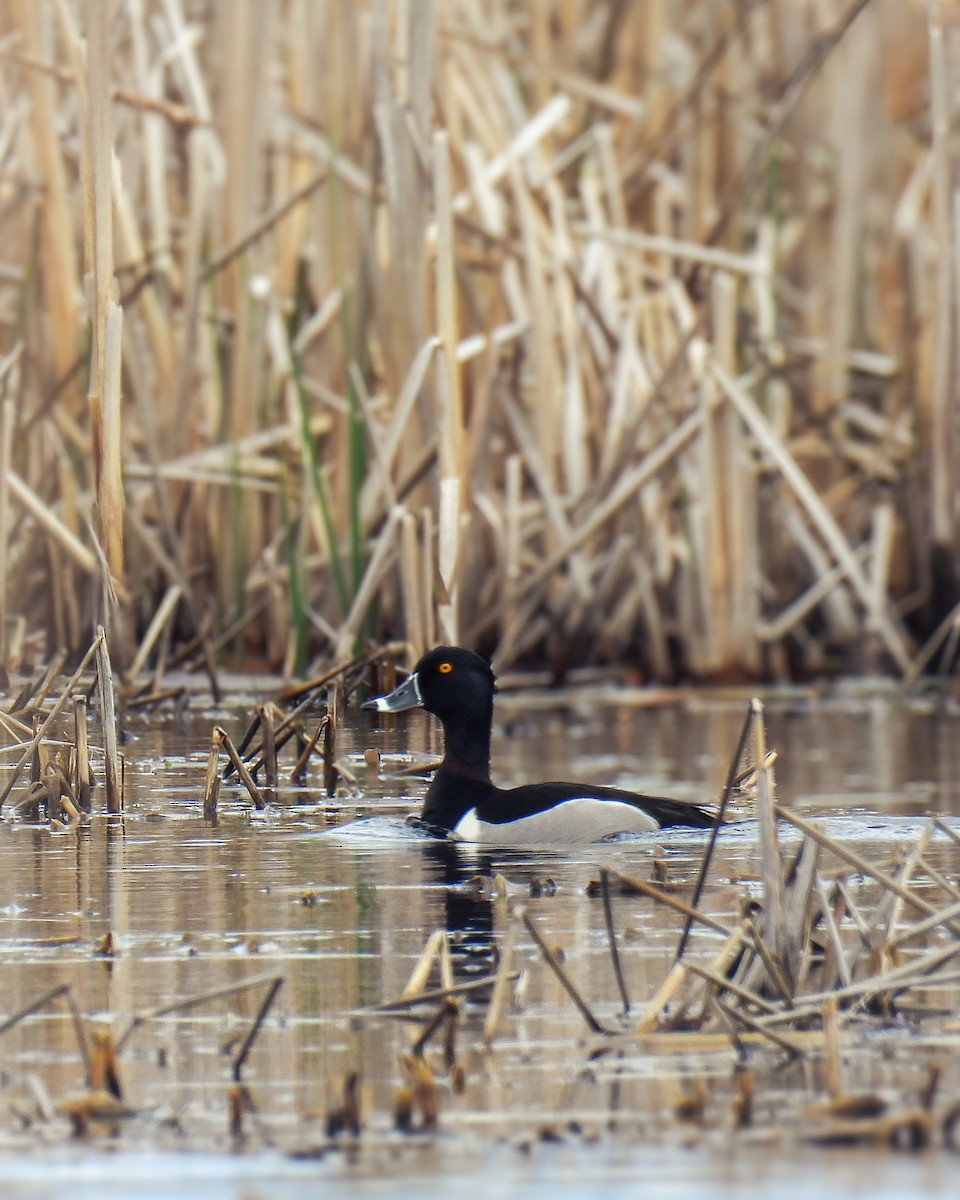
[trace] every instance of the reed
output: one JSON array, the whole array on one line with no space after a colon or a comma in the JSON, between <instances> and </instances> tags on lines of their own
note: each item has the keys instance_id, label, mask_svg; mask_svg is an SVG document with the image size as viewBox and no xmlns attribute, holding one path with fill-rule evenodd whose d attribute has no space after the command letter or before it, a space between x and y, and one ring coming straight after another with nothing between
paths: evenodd
<instances>
[{"instance_id":1,"label":"reed","mask_svg":"<svg viewBox=\"0 0 960 1200\"><path fill-rule=\"evenodd\" d=\"M958 166L950 14L945 4L769 4L607 5L516 0L490 5L331 0L323 18L295 0L225 9L173 0L7 1L0 5L1 111L30 114L0 127L6 186L25 198L0 230L0 301L17 315L0 338L4 417L0 550L4 574L9 665L27 641L82 654L84 632L110 616L86 579L109 572L123 616L111 646L118 668L184 660L214 675L214 655L231 645L240 659L296 674L389 638L405 643L408 660L438 638L478 642L502 664L529 655L561 668L591 657L634 664L649 676L778 676L878 666L908 678L957 654L956 516L951 510L958 222L949 183Z\"/></svg>"}]
</instances>

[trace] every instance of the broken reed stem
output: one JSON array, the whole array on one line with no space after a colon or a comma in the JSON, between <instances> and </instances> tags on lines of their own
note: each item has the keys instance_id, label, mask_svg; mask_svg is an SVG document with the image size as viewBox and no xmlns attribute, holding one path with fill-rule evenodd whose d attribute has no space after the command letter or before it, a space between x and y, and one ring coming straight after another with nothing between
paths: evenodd
<instances>
[{"instance_id":1,"label":"broken reed stem","mask_svg":"<svg viewBox=\"0 0 960 1200\"><path fill-rule=\"evenodd\" d=\"M675 954L675 960L679 961L684 953L698 904L703 891L720 828L738 775L740 764L753 723L755 714L752 704L748 708L741 730L736 749L729 765L727 777L719 806L702 859L690 906Z\"/></svg>"},{"instance_id":2,"label":"broken reed stem","mask_svg":"<svg viewBox=\"0 0 960 1200\"><path fill-rule=\"evenodd\" d=\"M729 938L734 929L721 921L695 908L690 904L668 893L664 892L641 878L615 871L611 872L626 885L658 903L662 903L687 918L689 922L697 921Z\"/></svg>"},{"instance_id":3,"label":"broken reed stem","mask_svg":"<svg viewBox=\"0 0 960 1200\"><path fill-rule=\"evenodd\" d=\"M816 888L823 918L835 959L840 980L843 986L848 986L852 981L851 974L828 893L821 877L817 875Z\"/></svg>"},{"instance_id":4,"label":"broken reed stem","mask_svg":"<svg viewBox=\"0 0 960 1200\"><path fill-rule=\"evenodd\" d=\"M718 997L724 992L729 992L746 1002L752 1004L766 1014L779 1011L778 1006L770 1002L743 986L711 969L688 961L685 965L690 973L698 976L710 984Z\"/></svg>"},{"instance_id":5,"label":"broken reed stem","mask_svg":"<svg viewBox=\"0 0 960 1200\"><path fill-rule=\"evenodd\" d=\"M30 698L30 705L37 709L41 707L51 688L54 680L61 668L66 658L66 652L61 650L57 652L44 672L40 681Z\"/></svg>"},{"instance_id":6,"label":"broken reed stem","mask_svg":"<svg viewBox=\"0 0 960 1200\"><path fill-rule=\"evenodd\" d=\"M106 341L99 427L94 427L100 438L98 453L97 505L99 518L99 535L113 579L122 580L124 576L124 496L122 470L121 408L121 355L123 312L119 305L112 303L108 312L105 332Z\"/></svg>"},{"instance_id":7,"label":"broken reed stem","mask_svg":"<svg viewBox=\"0 0 960 1200\"><path fill-rule=\"evenodd\" d=\"M610 1033L597 1019L561 964L540 934L529 912L523 910L520 915L523 923L538 947L546 962L572 1000L591 1031L595 1033Z\"/></svg>"},{"instance_id":8,"label":"broken reed stem","mask_svg":"<svg viewBox=\"0 0 960 1200\"><path fill-rule=\"evenodd\" d=\"M842 1071L842 1062L839 1039L838 1002L834 996L823 1002L822 1012L823 1016L825 1087L831 1098L835 1099L844 1094Z\"/></svg>"},{"instance_id":9,"label":"broken reed stem","mask_svg":"<svg viewBox=\"0 0 960 1200\"><path fill-rule=\"evenodd\" d=\"M80 808L85 812L91 812L91 771L89 753L87 718L88 705L86 696L76 696L74 702L75 779L75 791Z\"/></svg>"},{"instance_id":10,"label":"broken reed stem","mask_svg":"<svg viewBox=\"0 0 960 1200\"><path fill-rule=\"evenodd\" d=\"M752 724L754 739L754 758L757 774L755 787L763 889L762 925L764 937L776 954L782 955L785 939L783 868L778 838L772 770L767 763L766 736L762 702L756 698L751 700Z\"/></svg>"},{"instance_id":11,"label":"broken reed stem","mask_svg":"<svg viewBox=\"0 0 960 1200\"><path fill-rule=\"evenodd\" d=\"M482 1041L488 1048L492 1043L498 1028L507 986L510 978L515 942L515 929L511 924L502 950L483 1026Z\"/></svg>"},{"instance_id":12,"label":"broken reed stem","mask_svg":"<svg viewBox=\"0 0 960 1200\"><path fill-rule=\"evenodd\" d=\"M183 593L179 584L174 583L169 586L148 627L132 663L124 675L128 681L134 681L143 669L154 646L172 618Z\"/></svg>"},{"instance_id":13,"label":"broken reed stem","mask_svg":"<svg viewBox=\"0 0 960 1200\"><path fill-rule=\"evenodd\" d=\"M451 996L457 997L494 987L496 983L496 976L487 976L454 984L451 988L440 988L422 992L418 994L358 1010L359 1014L368 1013L378 1013L398 1015L408 1012L422 1004L429 1004ZM510 971L506 982L514 982L519 976L519 971Z\"/></svg>"},{"instance_id":14,"label":"broken reed stem","mask_svg":"<svg viewBox=\"0 0 960 1200\"><path fill-rule=\"evenodd\" d=\"M888 951L896 948L915 937L920 936L939 926L960 918L960 900L942 909L921 921L903 928L888 938L883 944L883 948Z\"/></svg>"},{"instance_id":15,"label":"broken reed stem","mask_svg":"<svg viewBox=\"0 0 960 1200\"><path fill-rule=\"evenodd\" d=\"M619 953L614 925L609 886L609 871L601 866L600 875L600 884L605 923L613 968L623 1006L623 1012L624 1016L628 1015L631 1007Z\"/></svg>"},{"instance_id":16,"label":"broken reed stem","mask_svg":"<svg viewBox=\"0 0 960 1200\"><path fill-rule=\"evenodd\" d=\"M92 644L84 656L73 675L48 715L38 728L11 773L0 795L0 811L12 791L24 767L34 754L35 750L62 710L77 683L99 650L105 636L101 626Z\"/></svg>"},{"instance_id":17,"label":"broken reed stem","mask_svg":"<svg viewBox=\"0 0 960 1200\"><path fill-rule=\"evenodd\" d=\"M937 911L932 905L899 883L888 874L875 867L861 855L843 845L828 835L818 827L779 805L775 803L774 810L777 817L789 823L833 853L926 915L935 915ZM960 936L960 926L951 921L946 925L955 935Z\"/></svg>"},{"instance_id":18,"label":"broken reed stem","mask_svg":"<svg viewBox=\"0 0 960 1200\"><path fill-rule=\"evenodd\" d=\"M230 997L242 994L262 985L283 982L283 978L270 974L261 974L240 982L194 995L135 1014L124 1033L116 1040L116 1051L118 1055L133 1033L143 1025L158 1018L178 1012L182 1012Z\"/></svg>"},{"instance_id":19,"label":"broken reed stem","mask_svg":"<svg viewBox=\"0 0 960 1200\"><path fill-rule=\"evenodd\" d=\"M420 1058L427 1044L440 1027L446 1024L450 1019L452 1015L459 1013L459 1006L456 999L447 994L436 1011L431 1017L411 1045L410 1053Z\"/></svg>"},{"instance_id":20,"label":"broken reed stem","mask_svg":"<svg viewBox=\"0 0 960 1200\"><path fill-rule=\"evenodd\" d=\"M960 952L960 942L947 945L904 964L847 986L810 994L797 999L794 1009L768 1015L760 1019L765 1023L778 1023L785 1020L801 1020L821 1013L822 1003L834 997L840 1003L853 1000L858 1001L887 994L893 995L913 987L920 983L925 986L936 982L936 978L929 978L930 973Z\"/></svg>"},{"instance_id":21,"label":"broken reed stem","mask_svg":"<svg viewBox=\"0 0 960 1200\"><path fill-rule=\"evenodd\" d=\"M264 704L259 707L262 748L261 752L265 778L265 791L270 799L275 798L275 792L278 779L277 756L277 750L272 705Z\"/></svg>"},{"instance_id":22,"label":"broken reed stem","mask_svg":"<svg viewBox=\"0 0 960 1200\"><path fill-rule=\"evenodd\" d=\"M14 403L10 397L5 397L0 408L0 665L5 667L7 659L7 582L9 578L8 559L9 529L9 493L8 478L12 461L12 443L14 424Z\"/></svg>"},{"instance_id":23,"label":"broken reed stem","mask_svg":"<svg viewBox=\"0 0 960 1200\"><path fill-rule=\"evenodd\" d=\"M86 575L95 576L99 575L99 564L96 557L63 523L55 514L19 476L12 469L7 472L7 485L11 494L30 515L41 525L51 538Z\"/></svg>"},{"instance_id":24,"label":"broken reed stem","mask_svg":"<svg viewBox=\"0 0 960 1200\"><path fill-rule=\"evenodd\" d=\"M803 1057L804 1052L803 1047L795 1041L762 1024L741 1009L735 1010L726 1005L718 997L714 997L714 1001L733 1023L739 1023L786 1051L793 1058Z\"/></svg>"},{"instance_id":25,"label":"broken reed stem","mask_svg":"<svg viewBox=\"0 0 960 1200\"><path fill-rule=\"evenodd\" d=\"M447 933L445 929L437 929L430 935L401 995L401 1001L405 1001L420 995L425 987L436 959L440 951L441 942L446 939Z\"/></svg>"},{"instance_id":26,"label":"broken reed stem","mask_svg":"<svg viewBox=\"0 0 960 1200\"><path fill-rule=\"evenodd\" d=\"M789 1007L793 1005L793 991L784 975L781 966L765 942L752 920L747 919L745 923L748 934L764 966L771 981L777 989L785 1004Z\"/></svg>"},{"instance_id":27,"label":"broken reed stem","mask_svg":"<svg viewBox=\"0 0 960 1200\"><path fill-rule=\"evenodd\" d=\"M66 999L71 1015L75 1037L84 1065L85 1076L89 1082L91 1071L91 1054L83 1021L74 997L70 984L61 984L38 997L23 1008L0 1022L0 1037L30 1016L62 996Z\"/></svg>"},{"instance_id":28,"label":"broken reed stem","mask_svg":"<svg viewBox=\"0 0 960 1200\"><path fill-rule=\"evenodd\" d=\"M306 704L312 702L312 693L341 676L368 664L385 655L403 653L406 645L401 642L390 642L373 650L360 653L338 664L320 675L285 689L276 695L276 699L280 702L294 700L307 695Z\"/></svg>"},{"instance_id":29,"label":"broken reed stem","mask_svg":"<svg viewBox=\"0 0 960 1200\"><path fill-rule=\"evenodd\" d=\"M262 811L266 806L266 802L245 764L239 754L229 734L221 726L214 726L214 734L218 736L228 755L235 770L257 809Z\"/></svg>"},{"instance_id":30,"label":"broken reed stem","mask_svg":"<svg viewBox=\"0 0 960 1200\"><path fill-rule=\"evenodd\" d=\"M105 782L107 813L118 814L123 810L122 773L118 748L115 697L112 670L106 636L103 626L98 626L97 676L105 760Z\"/></svg>"},{"instance_id":31,"label":"broken reed stem","mask_svg":"<svg viewBox=\"0 0 960 1200\"><path fill-rule=\"evenodd\" d=\"M307 763L314 752L321 737L324 733L326 726L331 720L329 713L325 713L318 723L314 732L305 744L290 775L291 780L295 781L301 779L306 769Z\"/></svg>"},{"instance_id":32,"label":"broken reed stem","mask_svg":"<svg viewBox=\"0 0 960 1200\"><path fill-rule=\"evenodd\" d=\"M244 735L237 747L238 754L244 759L251 758L259 751L259 745L248 754L249 748L255 735L259 732L260 724L260 709L256 708L253 718L245 731ZM232 761L224 770L224 778L227 779L235 772Z\"/></svg>"},{"instance_id":33,"label":"broken reed stem","mask_svg":"<svg viewBox=\"0 0 960 1200\"><path fill-rule=\"evenodd\" d=\"M250 1028L234 1059L232 1070L234 1082L240 1084L242 1069L277 994L284 982L284 977L278 976L272 980L265 996Z\"/></svg>"},{"instance_id":34,"label":"broken reed stem","mask_svg":"<svg viewBox=\"0 0 960 1200\"><path fill-rule=\"evenodd\" d=\"M221 731L215 726L211 736L211 745L207 760L203 804L204 819L212 823L216 821L217 813L217 803L220 783L219 762L222 745Z\"/></svg>"}]
</instances>

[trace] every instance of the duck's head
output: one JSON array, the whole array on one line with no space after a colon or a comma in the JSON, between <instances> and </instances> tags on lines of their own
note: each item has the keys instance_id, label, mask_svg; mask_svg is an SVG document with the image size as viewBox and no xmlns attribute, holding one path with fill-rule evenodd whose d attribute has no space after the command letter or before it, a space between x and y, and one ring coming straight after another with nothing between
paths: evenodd
<instances>
[{"instance_id":1,"label":"duck's head","mask_svg":"<svg viewBox=\"0 0 960 1200\"><path fill-rule=\"evenodd\" d=\"M364 709L395 713L419 706L436 715L444 722L478 717L489 722L495 688L495 676L488 662L473 651L457 647L441 646L425 653L406 680L388 695L369 700L362 705Z\"/></svg>"}]
</instances>

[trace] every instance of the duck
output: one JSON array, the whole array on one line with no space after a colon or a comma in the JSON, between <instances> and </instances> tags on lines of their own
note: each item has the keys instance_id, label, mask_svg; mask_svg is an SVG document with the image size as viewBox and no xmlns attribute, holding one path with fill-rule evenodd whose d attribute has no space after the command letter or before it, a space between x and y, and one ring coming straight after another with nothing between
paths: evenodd
<instances>
[{"instance_id":1,"label":"duck","mask_svg":"<svg viewBox=\"0 0 960 1200\"><path fill-rule=\"evenodd\" d=\"M496 679L488 660L466 648L441 645L425 653L405 680L391 692L364 702L361 709L385 713L398 713L420 707L439 718L444 732L444 757L429 786L417 825L455 841L507 847L587 844L620 834L653 831L666 826L711 827L713 814L698 805L664 797L645 795L616 787L562 781L540 782L500 789L490 778L491 740Z\"/></svg>"}]
</instances>

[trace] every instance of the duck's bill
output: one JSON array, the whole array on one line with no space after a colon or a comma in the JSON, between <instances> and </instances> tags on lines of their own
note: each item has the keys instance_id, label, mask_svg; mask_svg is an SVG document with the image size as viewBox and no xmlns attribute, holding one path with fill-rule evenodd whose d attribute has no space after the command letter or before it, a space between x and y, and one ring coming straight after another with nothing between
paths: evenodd
<instances>
[{"instance_id":1,"label":"duck's bill","mask_svg":"<svg viewBox=\"0 0 960 1200\"><path fill-rule=\"evenodd\" d=\"M361 707L366 710L395 713L422 706L422 701L417 674L413 673L399 686L387 695L368 700Z\"/></svg>"}]
</instances>

